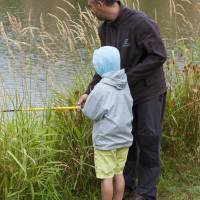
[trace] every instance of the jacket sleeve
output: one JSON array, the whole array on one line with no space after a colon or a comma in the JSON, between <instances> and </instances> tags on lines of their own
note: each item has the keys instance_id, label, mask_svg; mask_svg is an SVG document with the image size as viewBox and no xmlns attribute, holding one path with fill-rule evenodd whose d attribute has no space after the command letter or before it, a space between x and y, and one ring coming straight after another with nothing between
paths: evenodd
<instances>
[{"instance_id":1,"label":"jacket sleeve","mask_svg":"<svg viewBox=\"0 0 200 200\"><path fill-rule=\"evenodd\" d=\"M127 69L127 76L130 83L132 82L133 83L138 80L143 79L147 77L153 73L157 68L162 67L163 63L166 61L166 57L167 57L165 48L163 42L161 38L159 29L155 23L153 21L149 20L143 20L142 22L137 24L135 38L137 46L144 52L143 56L141 57L141 61L135 66L130 66L128 71Z\"/></svg>"},{"instance_id":2,"label":"jacket sleeve","mask_svg":"<svg viewBox=\"0 0 200 200\"><path fill-rule=\"evenodd\" d=\"M90 93L93 89L96 84L101 80L101 78L96 72L95 75L94 75L92 80L89 84L85 92L85 94L90 94Z\"/></svg>"},{"instance_id":3,"label":"jacket sleeve","mask_svg":"<svg viewBox=\"0 0 200 200\"><path fill-rule=\"evenodd\" d=\"M82 111L84 114L85 115L89 118L94 121L96 121L102 118L107 112L107 111L104 106L104 102L105 103L103 99L103 95L101 96L102 95L97 95L96 91L92 91L88 97L86 102L82 110Z\"/></svg>"}]
</instances>

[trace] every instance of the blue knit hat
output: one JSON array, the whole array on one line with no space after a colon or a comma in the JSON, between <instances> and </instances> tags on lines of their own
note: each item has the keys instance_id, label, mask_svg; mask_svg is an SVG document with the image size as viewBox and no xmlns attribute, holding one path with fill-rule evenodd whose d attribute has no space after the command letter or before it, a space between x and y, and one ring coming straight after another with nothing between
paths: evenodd
<instances>
[{"instance_id":1,"label":"blue knit hat","mask_svg":"<svg viewBox=\"0 0 200 200\"><path fill-rule=\"evenodd\" d=\"M108 72L120 70L120 54L117 48L110 46L104 46L100 48L95 50L93 56L93 66L95 69L96 73L100 75L101 77L104 73Z\"/></svg>"}]
</instances>

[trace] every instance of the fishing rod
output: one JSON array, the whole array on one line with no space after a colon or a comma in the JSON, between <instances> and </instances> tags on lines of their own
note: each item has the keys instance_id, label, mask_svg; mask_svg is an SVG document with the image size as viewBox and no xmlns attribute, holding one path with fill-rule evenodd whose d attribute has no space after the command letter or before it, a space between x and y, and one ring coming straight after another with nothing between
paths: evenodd
<instances>
[{"instance_id":1,"label":"fishing rod","mask_svg":"<svg viewBox=\"0 0 200 200\"><path fill-rule=\"evenodd\" d=\"M80 106L66 106L62 107L48 107L50 108L46 107L36 107L30 108L14 109L9 109L3 110L0 112L10 112L25 111L38 111L53 110L59 110L57 111L62 110L79 110L80 108Z\"/></svg>"}]
</instances>

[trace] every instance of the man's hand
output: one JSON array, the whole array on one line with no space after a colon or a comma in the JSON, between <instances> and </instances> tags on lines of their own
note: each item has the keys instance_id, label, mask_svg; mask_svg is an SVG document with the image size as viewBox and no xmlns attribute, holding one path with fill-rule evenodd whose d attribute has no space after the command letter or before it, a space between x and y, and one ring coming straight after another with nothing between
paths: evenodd
<instances>
[{"instance_id":1,"label":"man's hand","mask_svg":"<svg viewBox=\"0 0 200 200\"><path fill-rule=\"evenodd\" d=\"M88 94L83 94L79 99L77 105L81 107L82 108L83 108L88 96Z\"/></svg>"}]
</instances>

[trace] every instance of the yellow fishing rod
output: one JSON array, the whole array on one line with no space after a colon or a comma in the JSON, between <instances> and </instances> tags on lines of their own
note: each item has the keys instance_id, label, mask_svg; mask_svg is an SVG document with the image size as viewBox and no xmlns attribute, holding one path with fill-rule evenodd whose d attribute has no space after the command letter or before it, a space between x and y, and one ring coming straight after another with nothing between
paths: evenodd
<instances>
[{"instance_id":1,"label":"yellow fishing rod","mask_svg":"<svg viewBox=\"0 0 200 200\"><path fill-rule=\"evenodd\" d=\"M56 110L60 111L65 110L70 110L68 111L73 110L79 110L81 109L80 106L65 106L63 107L48 107L50 108L46 107L40 107L26 108L16 109L12 109L2 110L2 112L9 112L24 111L41 111L52 110Z\"/></svg>"}]
</instances>

